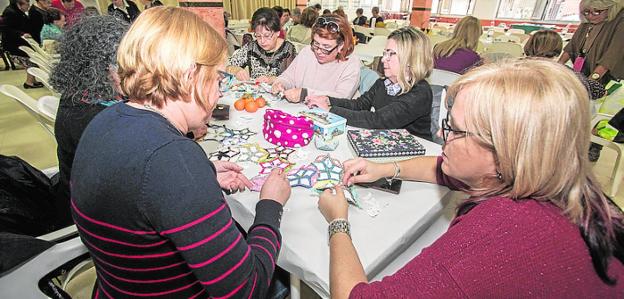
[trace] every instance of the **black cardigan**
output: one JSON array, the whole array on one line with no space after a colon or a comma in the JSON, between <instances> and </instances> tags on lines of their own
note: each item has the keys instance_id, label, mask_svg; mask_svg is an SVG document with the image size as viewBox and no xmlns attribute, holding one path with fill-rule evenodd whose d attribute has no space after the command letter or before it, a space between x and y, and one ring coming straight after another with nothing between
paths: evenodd
<instances>
[{"instance_id":1,"label":"black cardigan","mask_svg":"<svg viewBox=\"0 0 624 299\"><path fill-rule=\"evenodd\" d=\"M347 119L347 124L351 126L372 129L406 129L412 134L428 140L432 139L430 130L431 122L431 110L433 95L428 82L422 80L413 86L411 90L404 94L396 96L389 96L386 91L383 78L377 80L369 90L358 98L353 100L347 99L330 98L331 107L330 111ZM370 111L372 107L375 111Z\"/></svg>"},{"instance_id":2,"label":"black cardigan","mask_svg":"<svg viewBox=\"0 0 624 299\"><path fill-rule=\"evenodd\" d=\"M2 16L4 24L2 30L2 47L12 55L15 55L24 57L28 57L26 53L20 50L18 46L29 46L26 41L21 38L22 34L28 33L28 16L15 5L9 5L3 12Z\"/></svg>"}]
</instances>

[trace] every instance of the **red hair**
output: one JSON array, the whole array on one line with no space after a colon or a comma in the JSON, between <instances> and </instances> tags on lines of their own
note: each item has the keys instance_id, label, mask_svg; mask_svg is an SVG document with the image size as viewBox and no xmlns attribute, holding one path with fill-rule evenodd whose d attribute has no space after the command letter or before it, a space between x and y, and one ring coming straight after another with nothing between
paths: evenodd
<instances>
[{"instance_id":1,"label":"red hair","mask_svg":"<svg viewBox=\"0 0 624 299\"><path fill-rule=\"evenodd\" d=\"M354 48L353 39L353 35L352 30L346 18L336 14L331 14L327 15L319 16L335 22L339 25L339 32L333 33L328 30L325 26L318 26L315 22L315 24L312 28L312 38L315 34L324 39L337 40L338 44L342 43L343 45L342 50L338 53L337 58L338 60L343 61L347 60L347 57L353 52Z\"/></svg>"}]
</instances>

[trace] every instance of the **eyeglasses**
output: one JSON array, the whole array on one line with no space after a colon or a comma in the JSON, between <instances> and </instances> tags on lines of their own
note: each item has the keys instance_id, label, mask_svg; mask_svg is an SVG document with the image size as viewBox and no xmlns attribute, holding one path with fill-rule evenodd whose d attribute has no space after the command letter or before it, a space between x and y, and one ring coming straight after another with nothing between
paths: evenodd
<instances>
[{"instance_id":1,"label":"eyeglasses","mask_svg":"<svg viewBox=\"0 0 624 299\"><path fill-rule=\"evenodd\" d=\"M317 27L323 27L330 31L332 33L338 33L340 32L340 28L339 23L335 22L333 18L323 17L318 17L316 21L314 26Z\"/></svg>"},{"instance_id":2,"label":"eyeglasses","mask_svg":"<svg viewBox=\"0 0 624 299\"><path fill-rule=\"evenodd\" d=\"M382 58L382 59L389 60L392 56L397 55L397 52L392 50L387 49L383 51Z\"/></svg>"},{"instance_id":3,"label":"eyeglasses","mask_svg":"<svg viewBox=\"0 0 624 299\"><path fill-rule=\"evenodd\" d=\"M594 16L598 16L602 14L604 12L608 10L606 9L602 9L604 10L595 10L591 11L589 10L585 10L581 13L585 16L589 16L590 14Z\"/></svg>"},{"instance_id":4,"label":"eyeglasses","mask_svg":"<svg viewBox=\"0 0 624 299\"><path fill-rule=\"evenodd\" d=\"M441 125L442 133L443 140L446 144L449 140L449 136L451 132L455 135L456 134L459 136L455 138L459 138L464 137L469 133L467 131L457 130L453 129L449 124L449 114L447 111L447 115L442 121L442 127Z\"/></svg>"},{"instance_id":5,"label":"eyeglasses","mask_svg":"<svg viewBox=\"0 0 624 299\"><path fill-rule=\"evenodd\" d=\"M254 34L254 36L256 40L260 40L265 39L263 40L268 40L272 39L272 38L275 34L275 32L270 33L272 34L263 34L265 35L258 34Z\"/></svg>"},{"instance_id":6,"label":"eyeglasses","mask_svg":"<svg viewBox=\"0 0 624 299\"><path fill-rule=\"evenodd\" d=\"M311 44L311 50L314 52L319 51L323 54L325 55L329 55L331 53L336 49L337 49L340 44L338 44L334 47L330 49L326 49L321 47L320 44L319 44L314 41Z\"/></svg>"}]
</instances>

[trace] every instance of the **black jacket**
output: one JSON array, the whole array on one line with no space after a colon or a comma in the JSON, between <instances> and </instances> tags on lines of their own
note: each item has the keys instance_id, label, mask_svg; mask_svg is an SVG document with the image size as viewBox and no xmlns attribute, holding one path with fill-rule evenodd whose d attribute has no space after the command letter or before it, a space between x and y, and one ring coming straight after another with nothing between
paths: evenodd
<instances>
[{"instance_id":1,"label":"black jacket","mask_svg":"<svg viewBox=\"0 0 624 299\"><path fill-rule=\"evenodd\" d=\"M429 85L424 79L414 85L410 91L404 94L396 96L388 96L383 78L379 78L368 91L358 98L353 100L347 99L330 98L331 107L330 111L347 119L347 124L351 126L370 129L406 129L412 134L428 140L432 140L430 128L431 124L431 114L433 94ZM376 111L371 111L372 107Z\"/></svg>"},{"instance_id":2,"label":"black jacket","mask_svg":"<svg viewBox=\"0 0 624 299\"><path fill-rule=\"evenodd\" d=\"M20 45L28 46L27 42L20 37L24 34L28 32L28 16L15 5L9 5L2 13L3 22L2 27L2 47L12 55L28 57L26 53L18 49Z\"/></svg>"},{"instance_id":3,"label":"black jacket","mask_svg":"<svg viewBox=\"0 0 624 299\"><path fill-rule=\"evenodd\" d=\"M42 28L47 21L48 16L47 12L39 8L34 5L32 5L29 10L28 19L28 32L37 43L41 45L42 41L41 40L41 32Z\"/></svg>"},{"instance_id":4,"label":"black jacket","mask_svg":"<svg viewBox=\"0 0 624 299\"><path fill-rule=\"evenodd\" d=\"M131 23L137 18L140 13L138 7L134 2L129 0L125 0L128 6L126 7L127 13L122 10L117 8L112 4L109 5L107 10L109 15L112 15L129 23Z\"/></svg>"}]
</instances>

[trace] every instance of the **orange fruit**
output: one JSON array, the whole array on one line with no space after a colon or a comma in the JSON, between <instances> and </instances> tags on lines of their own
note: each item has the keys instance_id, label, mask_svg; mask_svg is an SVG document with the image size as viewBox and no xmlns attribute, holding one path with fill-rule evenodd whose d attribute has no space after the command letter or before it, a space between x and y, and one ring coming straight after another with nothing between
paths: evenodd
<instances>
[{"instance_id":1,"label":"orange fruit","mask_svg":"<svg viewBox=\"0 0 624 299\"><path fill-rule=\"evenodd\" d=\"M245 99L245 103L254 102L255 101L253 97L249 97Z\"/></svg>"},{"instance_id":2,"label":"orange fruit","mask_svg":"<svg viewBox=\"0 0 624 299\"><path fill-rule=\"evenodd\" d=\"M234 106L237 111L241 111L241 110L245 109L246 104L245 100L241 99L235 101Z\"/></svg>"},{"instance_id":3,"label":"orange fruit","mask_svg":"<svg viewBox=\"0 0 624 299\"><path fill-rule=\"evenodd\" d=\"M252 113L257 111L258 110L258 106L256 102L254 101L250 101L245 104L245 110L248 112Z\"/></svg>"},{"instance_id":4,"label":"orange fruit","mask_svg":"<svg viewBox=\"0 0 624 299\"><path fill-rule=\"evenodd\" d=\"M258 97L256 100L256 102L259 108L261 108L266 106L266 100L262 97Z\"/></svg>"}]
</instances>

